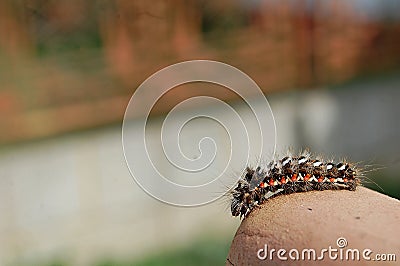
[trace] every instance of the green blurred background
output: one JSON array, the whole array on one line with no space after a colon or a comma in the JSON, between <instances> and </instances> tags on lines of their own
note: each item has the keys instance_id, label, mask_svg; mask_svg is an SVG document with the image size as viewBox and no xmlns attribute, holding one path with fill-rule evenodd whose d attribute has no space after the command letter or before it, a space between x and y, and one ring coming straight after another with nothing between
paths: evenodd
<instances>
[{"instance_id":1,"label":"green blurred background","mask_svg":"<svg viewBox=\"0 0 400 266\"><path fill-rule=\"evenodd\" d=\"M0 153L0 263L6 265L210 265L223 264L238 223L220 206L203 206L198 209L182 210L156 202L139 189L129 176L123 160L120 141L120 129L125 108L136 87L153 73L170 64L193 59L210 59L224 62L239 68L255 80L270 100L278 125L278 146L310 147L317 152L331 153L374 164L373 168L385 168L371 173L367 186L395 197L400 198L399 164L400 110L398 106L400 81L400 2L393 0L337 1L275 0L197 1L58 0L14 1L0 0ZM164 115L177 103L199 93L194 86L165 95L153 111L156 118ZM324 133L324 117L314 116L331 105L339 116L337 124L328 125L334 133ZM302 119L289 120L286 116L294 105L301 110L311 107ZM212 91L213 96L230 101L235 97L223 91ZM284 124L292 124L297 123L295 137L286 137L288 130ZM135 205L146 206L139 210Z\"/></svg>"}]
</instances>

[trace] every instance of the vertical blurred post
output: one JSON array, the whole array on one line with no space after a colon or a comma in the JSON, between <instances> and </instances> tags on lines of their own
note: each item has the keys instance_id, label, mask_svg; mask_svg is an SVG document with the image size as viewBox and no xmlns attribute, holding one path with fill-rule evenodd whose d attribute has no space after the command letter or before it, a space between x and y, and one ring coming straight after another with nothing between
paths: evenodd
<instances>
[{"instance_id":1,"label":"vertical blurred post","mask_svg":"<svg viewBox=\"0 0 400 266\"><path fill-rule=\"evenodd\" d=\"M201 13L199 5L197 1L190 0L190 1L177 0L173 0L173 10L174 14L173 31L174 31L173 40L174 49L178 57L186 57L193 55L193 52L198 51L201 32Z\"/></svg>"},{"instance_id":2,"label":"vertical blurred post","mask_svg":"<svg viewBox=\"0 0 400 266\"><path fill-rule=\"evenodd\" d=\"M299 0L295 2L294 8L293 27L297 46L298 56L297 54L298 82L299 86L304 88L308 88L314 85L314 40L315 42L314 33L315 21L314 14L315 10L315 5L313 1Z\"/></svg>"},{"instance_id":3,"label":"vertical blurred post","mask_svg":"<svg viewBox=\"0 0 400 266\"><path fill-rule=\"evenodd\" d=\"M28 35L26 22L28 22L24 13L24 9L21 5L23 3L12 1L0 1L0 36L4 36L0 39L0 50L3 50L6 55L12 58L18 57L29 54L32 50L32 46ZM5 36L7 36L6 38L2 38Z\"/></svg>"}]
</instances>

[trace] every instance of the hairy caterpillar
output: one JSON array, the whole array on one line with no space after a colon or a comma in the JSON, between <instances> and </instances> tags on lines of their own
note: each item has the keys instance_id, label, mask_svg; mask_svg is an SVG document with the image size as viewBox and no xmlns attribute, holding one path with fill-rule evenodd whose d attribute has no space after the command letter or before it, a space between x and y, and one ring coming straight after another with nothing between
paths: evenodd
<instances>
[{"instance_id":1,"label":"hairy caterpillar","mask_svg":"<svg viewBox=\"0 0 400 266\"><path fill-rule=\"evenodd\" d=\"M354 191L360 183L360 171L354 164L344 161L335 163L332 161L323 161L312 157L310 153L306 151L298 156L287 156L279 160L273 160L263 168L259 166L255 168L247 167L243 175L239 180L236 187L231 192L231 210L232 216L238 216L246 218L251 211L272 196L315 190L330 190L345 189Z\"/></svg>"}]
</instances>

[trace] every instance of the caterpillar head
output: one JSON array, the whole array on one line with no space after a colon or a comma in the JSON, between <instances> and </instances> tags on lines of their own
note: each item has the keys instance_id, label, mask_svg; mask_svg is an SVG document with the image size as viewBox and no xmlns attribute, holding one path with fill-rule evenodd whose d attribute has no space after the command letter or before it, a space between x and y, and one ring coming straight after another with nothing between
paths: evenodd
<instances>
[{"instance_id":1,"label":"caterpillar head","mask_svg":"<svg viewBox=\"0 0 400 266\"><path fill-rule=\"evenodd\" d=\"M248 205L247 203L250 196L250 191L249 184L246 180L242 179L240 179L237 186L231 193L232 197L231 204L231 210L232 216L241 216L245 215L248 211Z\"/></svg>"}]
</instances>

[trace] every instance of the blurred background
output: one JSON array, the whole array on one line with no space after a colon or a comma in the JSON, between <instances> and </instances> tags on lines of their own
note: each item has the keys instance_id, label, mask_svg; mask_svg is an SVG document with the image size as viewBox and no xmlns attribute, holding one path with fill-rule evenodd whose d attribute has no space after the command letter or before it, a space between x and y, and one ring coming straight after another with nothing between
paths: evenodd
<instances>
[{"instance_id":1,"label":"blurred background","mask_svg":"<svg viewBox=\"0 0 400 266\"><path fill-rule=\"evenodd\" d=\"M268 98L275 117L277 128L277 151L281 152L290 147L297 149L307 147L316 152L339 158L345 157L381 169L370 173L366 186L400 199L399 159L400 115L400 4L397 0L331 1L293 0L180 1L44 0L0 1L0 265L214 265L223 264L239 221L230 216L226 202L218 202L195 208L178 208L158 202L141 190L131 177L125 163L121 145L121 125L126 106L135 89L151 74L171 64L192 59L208 59L221 61L239 68L256 81ZM196 95L210 95L236 105L238 95L210 86L199 87L187 85L173 90L161 98L152 111L152 119L157 123L179 102Z\"/></svg>"}]
</instances>

